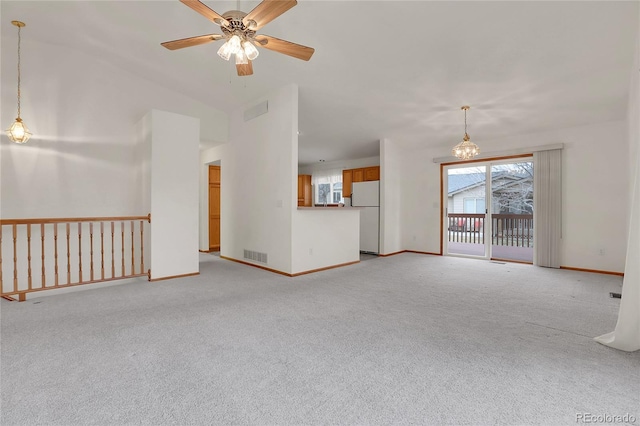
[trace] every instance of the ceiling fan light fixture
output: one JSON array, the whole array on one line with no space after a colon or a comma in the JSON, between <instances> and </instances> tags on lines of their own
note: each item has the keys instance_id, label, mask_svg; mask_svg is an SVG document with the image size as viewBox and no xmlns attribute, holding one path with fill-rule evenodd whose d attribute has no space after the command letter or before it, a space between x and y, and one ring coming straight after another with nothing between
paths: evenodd
<instances>
[{"instance_id":1,"label":"ceiling fan light fixture","mask_svg":"<svg viewBox=\"0 0 640 426\"><path fill-rule=\"evenodd\" d=\"M180 0L180 2L214 23L219 25L223 34L210 34L169 41L160 44L170 50L176 50L222 40L223 44L216 53L223 59L229 61L232 55L236 55L235 61L238 76L248 76L253 74L252 61L259 56L258 46L302 60L308 61L316 50L312 48L262 34L256 41L256 32L269 23L296 5L298 0L263 0L248 13L238 10L230 10L221 15L206 5L200 0Z\"/></svg>"},{"instance_id":2,"label":"ceiling fan light fixture","mask_svg":"<svg viewBox=\"0 0 640 426\"><path fill-rule=\"evenodd\" d=\"M236 58L236 65L239 65L248 64L248 58L244 51L245 50L240 49L236 54L235 56Z\"/></svg>"},{"instance_id":3,"label":"ceiling fan light fixture","mask_svg":"<svg viewBox=\"0 0 640 426\"><path fill-rule=\"evenodd\" d=\"M233 35L228 41L231 51L231 53L238 54L238 52L242 50L241 43L241 41L238 35Z\"/></svg>"},{"instance_id":4,"label":"ceiling fan light fixture","mask_svg":"<svg viewBox=\"0 0 640 426\"><path fill-rule=\"evenodd\" d=\"M221 58L227 61L229 61L232 51L232 50L228 41L227 40L220 48L217 53Z\"/></svg>"},{"instance_id":5,"label":"ceiling fan light fixture","mask_svg":"<svg viewBox=\"0 0 640 426\"><path fill-rule=\"evenodd\" d=\"M244 47L244 52L249 60L253 60L257 58L259 54L259 52L257 48L249 41L245 41L242 43L243 49Z\"/></svg>"},{"instance_id":6,"label":"ceiling fan light fixture","mask_svg":"<svg viewBox=\"0 0 640 426\"><path fill-rule=\"evenodd\" d=\"M465 111L465 134L463 138L463 141L456 145L452 150L452 155L456 157L461 160L467 160L471 159L479 154L480 150L478 146L474 143L470 141L470 138L467 132L466 111L471 108L468 106L462 106L461 109Z\"/></svg>"}]
</instances>

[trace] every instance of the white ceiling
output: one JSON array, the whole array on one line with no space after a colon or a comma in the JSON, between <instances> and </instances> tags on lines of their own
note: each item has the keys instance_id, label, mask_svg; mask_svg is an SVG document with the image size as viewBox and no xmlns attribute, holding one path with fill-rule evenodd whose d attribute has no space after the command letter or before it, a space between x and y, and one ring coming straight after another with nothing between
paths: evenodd
<instances>
[{"instance_id":1,"label":"white ceiling","mask_svg":"<svg viewBox=\"0 0 640 426\"><path fill-rule=\"evenodd\" d=\"M15 28L8 23L15 18L27 22L29 39L62 45L108 59L115 65L226 111L267 94L272 89L293 82L299 85L300 164L377 156L381 137L412 144L451 146L462 139L464 117L460 105L472 105L468 117L471 140L486 140L502 136L622 119L626 113L628 88L639 22L638 1L565 2L545 1L521 2L463 1L299 1L298 5L258 31L317 49L309 63L263 49L254 63L254 76L236 77L234 63L223 61L215 54L221 42L174 51L159 46L164 41L220 32L218 27L177 0L147 1L1 1L2 36L15 36ZM238 8L237 1L207 0L203 2L219 13ZM259 2L241 0L240 9L247 12Z\"/></svg>"}]
</instances>

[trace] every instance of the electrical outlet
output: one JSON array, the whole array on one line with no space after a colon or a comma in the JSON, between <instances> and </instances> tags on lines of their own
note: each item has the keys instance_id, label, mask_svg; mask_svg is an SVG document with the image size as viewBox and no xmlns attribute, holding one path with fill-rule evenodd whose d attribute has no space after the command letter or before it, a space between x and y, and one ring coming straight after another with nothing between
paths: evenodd
<instances>
[{"instance_id":1,"label":"electrical outlet","mask_svg":"<svg viewBox=\"0 0 640 426\"><path fill-rule=\"evenodd\" d=\"M600 256L604 256L605 254L606 253L604 248L600 248L598 251L598 253Z\"/></svg>"},{"instance_id":2,"label":"electrical outlet","mask_svg":"<svg viewBox=\"0 0 640 426\"><path fill-rule=\"evenodd\" d=\"M311 248L309 248L309 255L313 255L313 249Z\"/></svg>"}]
</instances>

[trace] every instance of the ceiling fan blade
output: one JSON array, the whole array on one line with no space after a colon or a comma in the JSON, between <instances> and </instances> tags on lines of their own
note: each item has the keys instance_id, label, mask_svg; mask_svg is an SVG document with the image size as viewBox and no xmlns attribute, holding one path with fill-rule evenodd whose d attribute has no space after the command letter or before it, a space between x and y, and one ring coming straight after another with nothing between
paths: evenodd
<instances>
[{"instance_id":1,"label":"ceiling fan blade","mask_svg":"<svg viewBox=\"0 0 640 426\"><path fill-rule=\"evenodd\" d=\"M276 18L297 4L297 0L264 0L243 18L243 23L252 30L257 30ZM250 21L255 21L255 26L254 24Z\"/></svg>"},{"instance_id":2,"label":"ceiling fan blade","mask_svg":"<svg viewBox=\"0 0 640 426\"><path fill-rule=\"evenodd\" d=\"M208 34L210 35L205 35L193 37L171 41L161 43L161 45L170 50L175 50L188 47L204 44L218 40L224 38L224 36L219 34Z\"/></svg>"},{"instance_id":3,"label":"ceiling fan blade","mask_svg":"<svg viewBox=\"0 0 640 426\"><path fill-rule=\"evenodd\" d=\"M253 74L252 61L249 60L247 64L236 64L237 72L238 76L246 76L251 75Z\"/></svg>"},{"instance_id":4,"label":"ceiling fan blade","mask_svg":"<svg viewBox=\"0 0 640 426\"><path fill-rule=\"evenodd\" d=\"M211 21L219 25L229 26L229 22L224 18L220 15L198 0L180 0L181 2L200 14Z\"/></svg>"},{"instance_id":5,"label":"ceiling fan blade","mask_svg":"<svg viewBox=\"0 0 640 426\"><path fill-rule=\"evenodd\" d=\"M260 35L255 37L255 40L259 46L271 50L296 58L307 61L311 58L315 50L313 48L297 44L266 35Z\"/></svg>"}]
</instances>

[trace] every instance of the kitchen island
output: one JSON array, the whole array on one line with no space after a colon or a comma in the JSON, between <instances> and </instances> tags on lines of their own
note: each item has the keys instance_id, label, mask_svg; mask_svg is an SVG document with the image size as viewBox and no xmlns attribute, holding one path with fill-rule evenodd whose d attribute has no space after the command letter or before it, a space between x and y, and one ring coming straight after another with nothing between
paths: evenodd
<instances>
[{"instance_id":1,"label":"kitchen island","mask_svg":"<svg viewBox=\"0 0 640 426\"><path fill-rule=\"evenodd\" d=\"M342 266L359 262L360 255L359 246L360 209L351 207L299 207L293 212L292 271L294 275Z\"/></svg>"}]
</instances>

